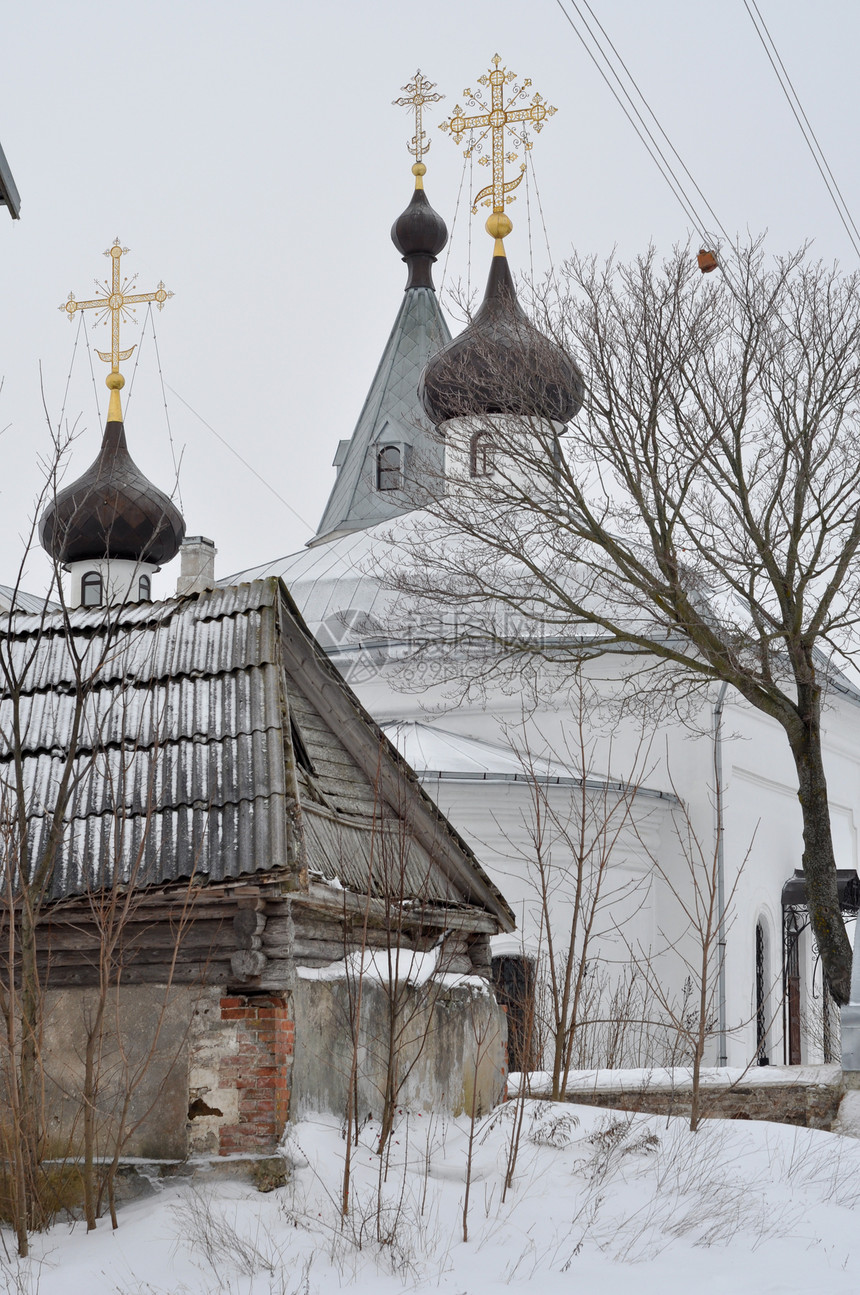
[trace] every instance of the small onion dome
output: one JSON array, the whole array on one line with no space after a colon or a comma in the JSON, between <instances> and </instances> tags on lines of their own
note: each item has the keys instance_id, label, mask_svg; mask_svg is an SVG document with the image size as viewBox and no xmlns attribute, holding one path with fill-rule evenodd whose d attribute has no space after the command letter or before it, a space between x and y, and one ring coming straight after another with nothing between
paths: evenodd
<instances>
[{"instance_id":1,"label":"small onion dome","mask_svg":"<svg viewBox=\"0 0 860 1295\"><path fill-rule=\"evenodd\" d=\"M421 287L433 288L431 266L447 243L447 228L443 219L431 206L426 196L421 178L425 169L422 162L412 168L419 180L409 205L393 224L391 231L392 241L409 268L409 275L406 288Z\"/></svg>"},{"instance_id":2,"label":"small onion dome","mask_svg":"<svg viewBox=\"0 0 860 1295\"><path fill-rule=\"evenodd\" d=\"M107 421L99 457L79 479L61 491L42 514L39 529L41 543L52 558L61 563L109 558L144 562L160 565L169 561L177 554L185 533L185 523L179 511L168 497L150 482L133 461L128 451L123 422Z\"/></svg>"},{"instance_id":3,"label":"small onion dome","mask_svg":"<svg viewBox=\"0 0 860 1295\"><path fill-rule=\"evenodd\" d=\"M484 300L469 326L427 363L418 391L426 412L436 426L453 418L474 415L501 414L546 419L565 424L580 410L584 397L584 381L580 369L564 351L542 333L529 321L519 304L505 254L493 256Z\"/></svg>"}]
</instances>

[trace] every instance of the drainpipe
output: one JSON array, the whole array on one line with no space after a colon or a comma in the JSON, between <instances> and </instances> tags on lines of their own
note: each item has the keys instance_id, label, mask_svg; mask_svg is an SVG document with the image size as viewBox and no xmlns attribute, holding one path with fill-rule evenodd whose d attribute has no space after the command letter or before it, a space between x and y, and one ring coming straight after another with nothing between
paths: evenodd
<instances>
[{"instance_id":1,"label":"drainpipe","mask_svg":"<svg viewBox=\"0 0 860 1295\"><path fill-rule=\"evenodd\" d=\"M722 681L713 712L715 794L715 833L717 880L718 956L718 1031L719 1043L718 1066L727 1067L726 988L725 961L726 957L724 844L722 748L722 723L724 703L729 681Z\"/></svg>"}]
</instances>

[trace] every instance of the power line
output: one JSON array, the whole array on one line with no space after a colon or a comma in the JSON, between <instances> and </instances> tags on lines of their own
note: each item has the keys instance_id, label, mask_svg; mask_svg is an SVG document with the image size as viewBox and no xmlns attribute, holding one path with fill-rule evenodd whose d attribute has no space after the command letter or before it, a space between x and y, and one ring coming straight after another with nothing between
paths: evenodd
<instances>
[{"instance_id":1,"label":"power line","mask_svg":"<svg viewBox=\"0 0 860 1295\"><path fill-rule=\"evenodd\" d=\"M309 530L313 537L316 533L315 528L303 518L255 468L196 410L169 384L164 383L167 388L216 438L229 451L287 508L290 513ZM330 570L337 569L338 563L342 563L348 571L355 572L359 577L364 577L368 574L364 566L359 564L349 552L341 552L338 545L334 544L330 546L330 562L323 572L316 575L315 579L323 578ZM268 570L275 568L285 558L278 558L254 568L244 568L255 570L261 567ZM236 576L244 573L237 571Z\"/></svg>"},{"instance_id":2,"label":"power line","mask_svg":"<svg viewBox=\"0 0 860 1295\"><path fill-rule=\"evenodd\" d=\"M154 318L152 311L152 302L148 302L148 318L150 323L158 370L161 387L162 399L171 453L180 508L182 511L183 507L180 480L180 470L184 451L180 453L178 462L173 436L165 390L165 383L161 364Z\"/></svg>"},{"instance_id":3,"label":"power line","mask_svg":"<svg viewBox=\"0 0 860 1295\"><path fill-rule=\"evenodd\" d=\"M216 438L228 450L287 508L290 513L309 530L313 537L316 533L315 528L302 517L279 493L220 433L171 386L165 383L167 388ZM314 579L321 579L329 570L336 569L339 562L344 564L348 570L362 577L367 576L367 571L353 557L350 553L340 553L338 545L332 545L330 554L331 560L325 571ZM259 565L266 569L276 568L283 559L274 559L269 563ZM233 573L239 575L244 572Z\"/></svg>"},{"instance_id":4,"label":"power line","mask_svg":"<svg viewBox=\"0 0 860 1295\"><path fill-rule=\"evenodd\" d=\"M96 406L96 427L100 425L101 418L100 411L98 394L92 360L92 349L89 342L87 327L85 316L85 312L81 312L82 314L85 343L89 364Z\"/></svg>"},{"instance_id":5,"label":"power line","mask_svg":"<svg viewBox=\"0 0 860 1295\"><path fill-rule=\"evenodd\" d=\"M658 132L677 161L678 167L674 166L645 119L613 61L576 0L568 0L594 47L592 48L561 0L556 0L558 7L628 120L693 227L702 239L702 248L714 247L715 240L694 199L678 173L678 168L684 172L723 237L727 251L737 254L734 240L722 223L662 126L640 87L591 7L589 0L582 1ZM737 281L726 260L721 257L718 263L723 277L737 302L744 299L743 287ZM622 99L609 77L614 79L626 103ZM609 75L599 61L597 55L604 62Z\"/></svg>"},{"instance_id":6,"label":"power line","mask_svg":"<svg viewBox=\"0 0 860 1295\"><path fill-rule=\"evenodd\" d=\"M654 124L701 199L716 225L728 243L731 243L731 239L705 195L660 123L637 81L587 0L582 0L635 90Z\"/></svg>"},{"instance_id":7,"label":"power line","mask_svg":"<svg viewBox=\"0 0 860 1295\"><path fill-rule=\"evenodd\" d=\"M172 393L216 438L229 451L251 472L253 476L271 492L288 510L299 521L314 535L315 530L279 493L269 481L264 477L197 411L169 384L165 384Z\"/></svg>"},{"instance_id":8,"label":"power line","mask_svg":"<svg viewBox=\"0 0 860 1295\"><path fill-rule=\"evenodd\" d=\"M860 231L854 221L846 202L776 46L775 42L755 0L744 0L744 5L785 97L855 252L860 258Z\"/></svg>"},{"instance_id":9,"label":"power line","mask_svg":"<svg viewBox=\"0 0 860 1295\"><path fill-rule=\"evenodd\" d=\"M649 154L691 223L706 243L710 240L709 231L694 202L642 115L606 51L575 0L569 0L610 74L604 68L561 0L556 0L557 5ZM668 139L650 107L620 58L618 59L664 138ZM627 102L623 102L609 75L614 79ZM714 217L718 226L725 235L721 222ZM708 212L714 213L706 201ZM609 43L618 58L614 45ZM670 145L677 158L678 152ZM605 35L604 29L598 22L601 31Z\"/></svg>"}]
</instances>

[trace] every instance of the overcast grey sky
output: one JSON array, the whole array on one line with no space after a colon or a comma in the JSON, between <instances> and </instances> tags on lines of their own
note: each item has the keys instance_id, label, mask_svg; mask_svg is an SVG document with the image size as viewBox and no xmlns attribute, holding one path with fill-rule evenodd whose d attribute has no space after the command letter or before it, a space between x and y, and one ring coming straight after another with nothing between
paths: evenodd
<instances>
[{"instance_id":1,"label":"overcast grey sky","mask_svg":"<svg viewBox=\"0 0 860 1295\"><path fill-rule=\"evenodd\" d=\"M188 531L216 539L221 574L300 548L314 531L335 475L331 462L338 439L350 436L399 303L406 271L389 241L389 226L410 199L409 116L391 103L418 66L447 97L428 116L427 196L452 227L462 173L462 151L436 129L496 53L559 109L534 146L534 163L552 256L559 263L569 251L634 254L651 240L664 249L688 235L690 224L587 57L555 0L438 0L432 5L376 0L299 5L290 0L149 0L145 3L33 0L3 7L0 137L23 200L19 223L0 210L0 376L0 583L13 581L48 439L39 381L54 425L60 417L76 330L57 310L71 289L82 300L110 269L101 252L119 235L143 291L163 280L176 295L155 318L163 379L275 487L294 513L253 477L171 391L166 392ZM773 252L812 238L818 254L852 269L856 261L740 0L591 0L600 18L722 223L730 232L767 230ZM860 220L856 151L860 6L847 0L759 0L761 9L856 219ZM133 456L158 485L169 490L174 474L155 351L147 335L125 421ZM80 473L96 455L107 405L106 366L95 358L98 413L88 357L79 346L64 415L80 429L67 480ZM468 276L482 286L492 244L462 201L446 271L446 285ZM531 255L523 189L506 246L515 271L528 270ZM548 262L532 191L532 260L539 273ZM48 568L34 556L26 584L41 588ZM155 592L170 593L177 573L167 567ZM109 330L91 327L93 344L109 349ZM140 340L140 329L129 328L122 345Z\"/></svg>"}]
</instances>

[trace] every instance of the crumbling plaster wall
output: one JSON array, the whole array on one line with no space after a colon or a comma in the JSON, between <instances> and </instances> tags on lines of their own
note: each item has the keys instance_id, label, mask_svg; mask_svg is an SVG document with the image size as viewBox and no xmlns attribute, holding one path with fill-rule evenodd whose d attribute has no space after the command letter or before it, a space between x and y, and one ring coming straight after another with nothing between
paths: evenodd
<instances>
[{"instance_id":1,"label":"crumbling plaster wall","mask_svg":"<svg viewBox=\"0 0 860 1295\"><path fill-rule=\"evenodd\" d=\"M307 980L298 975L291 992L232 992L224 986L125 986L110 995L105 1009L97 1096L98 1155L113 1155L123 1106L128 1102L121 1155L151 1159L183 1159L187 1156L264 1155L276 1150L288 1119L315 1112L344 1113L352 1058L353 1022L356 1018L355 986L344 980ZM450 987L434 983L402 989L395 1048L399 1074L405 1078L399 1100L415 1109L461 1111L486 1111L501 1099L506 1084L506 1017L487 986L473 980ZM44 1046L49 1155L81 1154L86 1035L95 1017L96 991L87 987L48 992L46 1003ZM389 1048L389 991L384 985L369 980L362 985L358 1048L358 1091L361 1116L381 1113Z\"/></svg>"},{"instance_id":2,"label":"crumbling plaster wall","mask_svg":"<svg viewBox=\"0 0 860 1295\"><path fill-rule=\"evenodd\" d=\"M449 987L430 981L421 987L401 987L399 1024L396 1031L397 1064L404 1079L400 1103L419 1110L471 1111L473 1092L476 1112L484 1113L503 1098L506 1080L507 1028L505 1015L487 985L469 982ZM324 1110L342 1114L346 1108L353 1053L354 1023L358 1023L358 1118L381 1115L389 1050L389 987L369 979L360 986L361 1010L358 1014L359 986L355 981L304 979L300 972L294 987L296 1034L291 1113L294 1118Z\"/></svg>"},{"instance_id":3,"label":"crumbling plaster wall","mask_svg":"<svg viewBox=\"0 0 860 1295\"><path fill-rule=\"evenodd\" d=\"M194 1014L218 991L196 986L128 986L108 991L100 1036L96 1095L97 1155L113 1155L121 1122L127 1132L121 1148L122 1155L158 1159L184 1158L187 1149L188 1059ZM45 1096L49 1155L63 1156L79 1153L82 1146L86 1040L96 1021L97 991L91 988L70 988L46 993L42 1053L46 1079Z\"/></svg>"}]
</instances>

